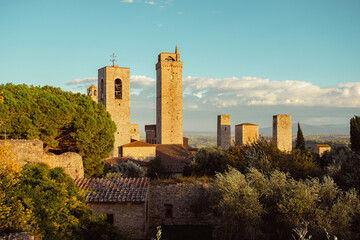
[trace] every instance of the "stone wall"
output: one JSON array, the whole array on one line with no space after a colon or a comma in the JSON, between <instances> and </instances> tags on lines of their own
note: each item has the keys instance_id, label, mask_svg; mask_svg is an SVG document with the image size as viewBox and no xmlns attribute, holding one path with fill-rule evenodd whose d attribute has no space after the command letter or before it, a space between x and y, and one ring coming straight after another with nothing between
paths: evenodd
<instances>
[{"instance_id":1,"label":"stone wall","mask_svg":"<svg viewBox=\"0 0 360 240\"><path fill-rule=\"evenodd\" d=\"M70 177L75 178L84 178L84 173L82 157L79 154L71 152L64 153L60 155L56 155L51 153L44 153L43 148L43 142L39 140L6 140L6 144L10 146L11 150L17 158L19 166L23 166L28 163L38 163L42 162L47 164L50 168L60 167L64 168L66 173L70 175ZM2 139L0 142L5 142Z\"/></svg>"},{"instance_id":2,"label":"stone wall","mask_svg":"<svg viewBox=\"0 0 360 240\"><path fill-rule=\"evenodd\" d=\"M248 123L244 123L235 126L235 145L237 146L248 145L253 143L257 141L258 139L259 134L258 133L258 125Z\"/></svg>"},{"instance_id":3,"label":"stone wall","mask_svg":"<svg viewBox=\"0 0 360 240\"><path fill-rule=\"evenodd\" d=\"M34 240L35 238L30 233L26 232L21 232L19 233L13 233L2 235L0 236L0 240Z\"/></svg>"},{"instance_id":4,"label":"stone wall","mask_svg":"<svg viewBox=\"0 0 360 240\"><path fill-rule=\"evenodd\" d=\"M156 156L156 146L154 145L149 147L144 146L138 147L123 147L123 157L132 158L136 160L150 161L152 159Z\"/></svg>"},{"instance_id":5,"label":"stone wall","mask_svg":"<svg viewBox=\"0 0 360 240\"><path fill-rule=\"evenodd\" d=\"M164 183L151 183L150 190L149 205L150 227L155 227L162 224L167 225L210 225L214 223L214 219L208 208L206 208L208 199L208 193L210 189L210 185L208 183L196 182L194 183L178 183L174 184Z\"/></svg>"},{"instance_id":6,"label":"stone wall","mask_svg":"<svg viewBox=\"0 0 360 240\"><path fill-rule=\"evenodd\" d=\"M148 213L146 209L146 203L137 204L127 203L128 204L118 203L87 203L92 209L95 215L108 214L112 214L114 218L113 224L118 227L123 231L131 234L132 237L136 239L144 239L148 228Z\"/></svg>"}]
</instances>

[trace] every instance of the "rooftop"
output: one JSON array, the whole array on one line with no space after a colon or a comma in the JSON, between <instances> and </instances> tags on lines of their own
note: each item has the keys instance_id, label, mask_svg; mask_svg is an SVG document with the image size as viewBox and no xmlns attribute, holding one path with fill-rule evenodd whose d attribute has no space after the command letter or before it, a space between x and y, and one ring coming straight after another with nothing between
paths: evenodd
<instances>
[{"instance_id":1,"label":"rooftop","mask_svg":"<svg viewBox=\"0 0 360 240\"><path fill-rule=\"evenodd\" d=\"M105 178L99 179L89 179L83 178L79 179L75 179L75 184L81 188L82 190L87 191L85 198L86 202L91 203L144 203L147 197L149 187L150 179L145 177L141 178L128 178L106 179Z\"/></svg>"}]
</instances>

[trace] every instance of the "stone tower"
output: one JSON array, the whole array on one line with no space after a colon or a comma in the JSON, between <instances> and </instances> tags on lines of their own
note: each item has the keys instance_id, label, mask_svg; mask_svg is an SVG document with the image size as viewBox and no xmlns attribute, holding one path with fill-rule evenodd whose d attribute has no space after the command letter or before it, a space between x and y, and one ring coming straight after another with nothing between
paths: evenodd
<instances>
[{"instance_id":1,"label":"stone tower","mask_svg":"<svg viewBox=\"0 0 360 240\"><path fill-rule=\"evenodd\" d=\"M156 140L157 144L183 144L183 107L182 84L182 72L183 64L180 60L180 56L177 45L176 47L175 53L160 53L158 56L158 61L156 65L157 80L156 87Z\"/></svg>"},{"instance_id":2,"label":"stone tower","mask_svg":"<svg viewBox=\"0 0 360 240\"><path fill-rule=\"evenodd\" d=\"M258 139L259 134L258 131L258 125L249 123L244 123L235 126L235 144L236 146L249 145L257 141Z\"/></svg>"},{"instance_id":3,"label":"stone tower","mask_svg":"<svg viewBox=\"0 0 360 240\"><path fill-rule=\"evenodd\" d=\"M91 85L87 90L87 95L91 97L93 101L94 100L96 102L98 102L98 90L96 86L95 85Z\"/></svg>"},{"instance_id":4,"label":"stone tower","mask_svg":"<svg viewBox=\"0 0 360 240\"><path fill-rule=\"evenodd\" d=\"M98 98L98 102L103 104L111 115L112 120L115 122L117 129L114 135L115 139L114 145L114 149L111 156L116 157L121 156L121 146L130 143L131 138L130 133L131 126L130 119L130 69L118 67L118 64L113 66L107 66L102 68L98 70L98 87L99 91Z\"/></svg>"},{"instance_id":5,"label":"stone tower","mask_svg":"<svg viewBox=\"0 0 360 240\"><path fill-rule=\"evenodd\" d=\"M291 152L292 150L292 126L291 115L274 115L273 118L273 140L278 148L280 150L286 152Z\"/></svg>"},{"instance_id":6,"label":"stone tower","mask_svg":"<svg viewBox=\"0 0 360 240\"><path fill-rule=\"evenodd\" d=\"M217 128L217 146L225 150L229 149L231 145L231 116L229 115L218 115Z\"/></svg>"}]
</instances>

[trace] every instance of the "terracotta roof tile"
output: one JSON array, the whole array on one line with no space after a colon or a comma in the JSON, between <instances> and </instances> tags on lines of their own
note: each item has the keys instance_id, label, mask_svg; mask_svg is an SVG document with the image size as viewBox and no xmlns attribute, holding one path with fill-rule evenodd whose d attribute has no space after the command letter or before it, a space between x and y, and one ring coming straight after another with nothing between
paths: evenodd
<instances>
[{"instance_id":1,"label":"terracotta roof tile","mask_svg":"<svg viewBox=\"0 0 360 240\"><path fill-rule=\"evenodd\" d=\"M148 143L141 141L136 141L132 142L128 144L122 145L122 147L155 147L155 145L153 144Z\"/></svg>"},{"instance_id":2,"label":"terracotta roof tile","mask_svg":"<svg viewBox=\"0 0 360 240\"><path fill-rule=\"evenodd\" d=\"M79 179L75 179L75 184L83 190L87 191L85 198L86 201L90 203L142 203L146 200L149 187L150 179L144 177L142 178L128 178L106 179L105 178L99 179L89 179L83 178Z\"/></svg>"},{"instance_id":3,"label":"terracotta roof tile","mask_svg":"<svg viewBox=\"0 0 360 240\"><path fill-rule=\"evenodd\" d=\"M240 126L244 125L249 126L259 126L257 124L245 123L241 123L243 124L239 124L235 126Z\"/></svg>"}]
</instances>

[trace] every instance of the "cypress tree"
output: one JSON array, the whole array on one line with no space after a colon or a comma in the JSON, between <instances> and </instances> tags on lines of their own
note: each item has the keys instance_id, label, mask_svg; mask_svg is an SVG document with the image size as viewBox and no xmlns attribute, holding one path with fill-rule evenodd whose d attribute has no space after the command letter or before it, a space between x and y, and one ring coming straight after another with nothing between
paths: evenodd
<instances>
[{"instance_id":1,"label":"cypress tree","mask_svg":"<svg viewBox=\"0 0 360 240\"><path fill-rule=\"evenodd\" d=\"M350 133L351 149L354 151L360 152L360 116L354 116L354 117L350 119Z\"/></svg>"},{"instance_id":2,"label":"cypress tree","mask_svg":"<svg viewBox=\"0 0 360 240\"><path fill-rule=\"evenodd\" d=\"M305 151L306 149L305 141L299 122L298 124L298 128L296 142L295 149L300 149L301 151Z\"/></svg>"}]
</instances>

